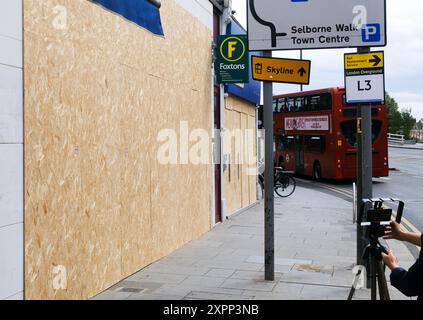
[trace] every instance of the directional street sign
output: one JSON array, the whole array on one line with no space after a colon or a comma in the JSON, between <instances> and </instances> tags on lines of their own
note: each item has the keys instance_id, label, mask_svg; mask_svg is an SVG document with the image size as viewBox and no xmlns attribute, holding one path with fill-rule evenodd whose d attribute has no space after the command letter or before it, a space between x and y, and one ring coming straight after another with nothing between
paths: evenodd
<instances>
[{"instance_id":1,"label":"directional street sign","mask_svg":"<svg viewBox=\"0 0 423 320\"><path fill-rule=\"evenodd\" d=\"M351 54L345 54L345 70L366 69L372 69L377 68L375 69L383 68L384 64L383 58L384 56L383 52L368 52L370 53L355 54L357 53Z\"/></svg>"},{"instance_id":2,"label":"directional street sign","mask_svg":"<svg viewBox=\"0 0 423 320\"><path fill-rule=\"evenodd\" d=\"M217 81L219 83L249 83L249 56L247 36L245 35L226 35L224 36L218 36L218 43L216 51L215 69Z\"/></svg>"},{"instance_id":3,"label":"directional street sign","mask_svg":"<svg viewBox=\"0 0 423 320\"><path fill-rule=\"evenodd\" d=\"M252 72L254 80L298 84L309 84L310 78L311 61L307 60L282 59L278 58L265 58L257 56L252 56Z\"/></svg>"},{"instance_id":4,"label":"directional street sign","mask_svg":"<svg viewBox=\"0 0 423 320\"><path fill-rule=\"evenodd\" d=\"M290 50L359 47L377 47L386 45L386 0L247 0L248 6L248 27L249 47L251 51L266 50Z\"/></svg>"},{"instance_id":5,"label":"directional street sign","mask_svg":"<svg viewBox=\"0 0 423 320\"><path fill-rule=\"evenodd\" d=\"M358 53L353 53L345 54L344 58L345 66L345 76L346 98L347 103L352 104L383 103L385 99L384 59L384 54L381 50L380 52Z\"/></svg>"}]
</instances>

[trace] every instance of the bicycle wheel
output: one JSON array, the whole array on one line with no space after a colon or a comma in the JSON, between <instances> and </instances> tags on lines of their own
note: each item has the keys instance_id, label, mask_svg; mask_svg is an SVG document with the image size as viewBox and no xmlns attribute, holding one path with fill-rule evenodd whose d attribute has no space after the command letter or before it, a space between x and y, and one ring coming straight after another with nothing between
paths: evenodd
<instances>
[{"instance_id":1,"label":"bicycle wheel","mask_svg":"<svg viewBox=\"0 0 423 320\"><path fill-rule=\"evenodd\" d=\"M288 197L293 194L296 188L296 182L294 178L290 176L288 177L281 177L275 184L275 191L278 196L283 197Z\"/></svg>"}]
</instances>

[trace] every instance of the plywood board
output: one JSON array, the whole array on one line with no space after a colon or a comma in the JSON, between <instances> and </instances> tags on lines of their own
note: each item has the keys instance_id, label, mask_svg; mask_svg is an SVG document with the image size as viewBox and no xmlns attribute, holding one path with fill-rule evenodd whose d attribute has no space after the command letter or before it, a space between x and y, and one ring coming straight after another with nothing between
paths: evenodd
<instances>
[{"instance_id":1,"label":"plywood board","mask_svg":"<svg viewBox=\"0 0 423 320\"><path fill-rule=\"evenodd\" d=\"M180 121L188 121L190 128L202 128L210 133L211 83L211 30L172 0L162 2L161 15L166 38L158 37L86 0L24 0L25 82L25 250L26 254L25 285L27 299L82 299L91 297L205 232L210 229L211 197L210 188L211 182L210 165L161 165L156 156L160 144L157 140L158 131L167 128L178 130ZM66 13L65 29L56 28L54 23L62 11ZM60 282L64 274L66 282Z\"/></svg>"},{"instance_id":2,"label":"plywood board","mask_svg":"<svg viewBox=\"0 0 423 320\"><path fill-rule=\"evenodd\" d=\"M250 169L256 165L251 166L248 162L247 155L252 151L255 155L256 141L256 129L255 121L256 115L254 105L234 96L230 96L226 99L225 110L225 127L227 130L227 135L225 135L225 143L230 162L228 169L225 173L225 195L227 206L227 210L229 214L239 210L255 202L256 202L256 176L252 175ZM241 133L241 140L236 141L235 137L230 135L239 129ZM247 128L254 131L253 137L245 135ZM254 147L254 151L249 149Z\"/></svg>"}]
</instances>

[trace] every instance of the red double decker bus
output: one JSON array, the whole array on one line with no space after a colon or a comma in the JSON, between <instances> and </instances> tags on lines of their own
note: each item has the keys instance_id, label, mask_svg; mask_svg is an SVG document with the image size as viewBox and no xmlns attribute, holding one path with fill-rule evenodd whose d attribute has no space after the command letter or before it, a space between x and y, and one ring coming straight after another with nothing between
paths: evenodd
<instances>
[{"instance_id":1,"label":"red double decker bus","mask_svg":"<svg viewBox=\"0 0 423 320\"><path fill-rule=\"evenodd\" d=\"M300 175L311 176L317 180L324 179L330 179L339 180L356 178L357 156L357 107L346 105L345 100L345 88L329 88L318 90L274 96L273 106L274 112L274 129L276 149L275 156L275 165L282 166L287 170L295 172ZM373 177L384 177L389 176L387 130L387 111L385 105L372 106L373 173Z\"/></svg>"}]
</instances>

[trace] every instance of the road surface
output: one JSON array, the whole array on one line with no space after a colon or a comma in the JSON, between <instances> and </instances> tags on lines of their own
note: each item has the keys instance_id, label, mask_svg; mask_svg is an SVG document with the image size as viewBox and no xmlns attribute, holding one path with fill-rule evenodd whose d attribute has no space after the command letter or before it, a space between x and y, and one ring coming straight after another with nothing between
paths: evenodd
<instances>
[{"instance_id":1,"label":"road surface","mask_svg":"<svg viewBox=\"0 0 423 320\"><path fill-rule=\"evenodd\" d=\"M374 197L394 197L403 200L405 204L404 218L411 222L418 230L423 231L423 150L415 150L395 148L389 148L390 168L395 168L396 170L390 171L390 176L387 178L377 178L373 179L373 193ZM307 187L334 194L351 201L352 195L352 182L335 183L325 182L319 183L309 180L300 179L299 184Z\"/></svg>"}]
</instances>

